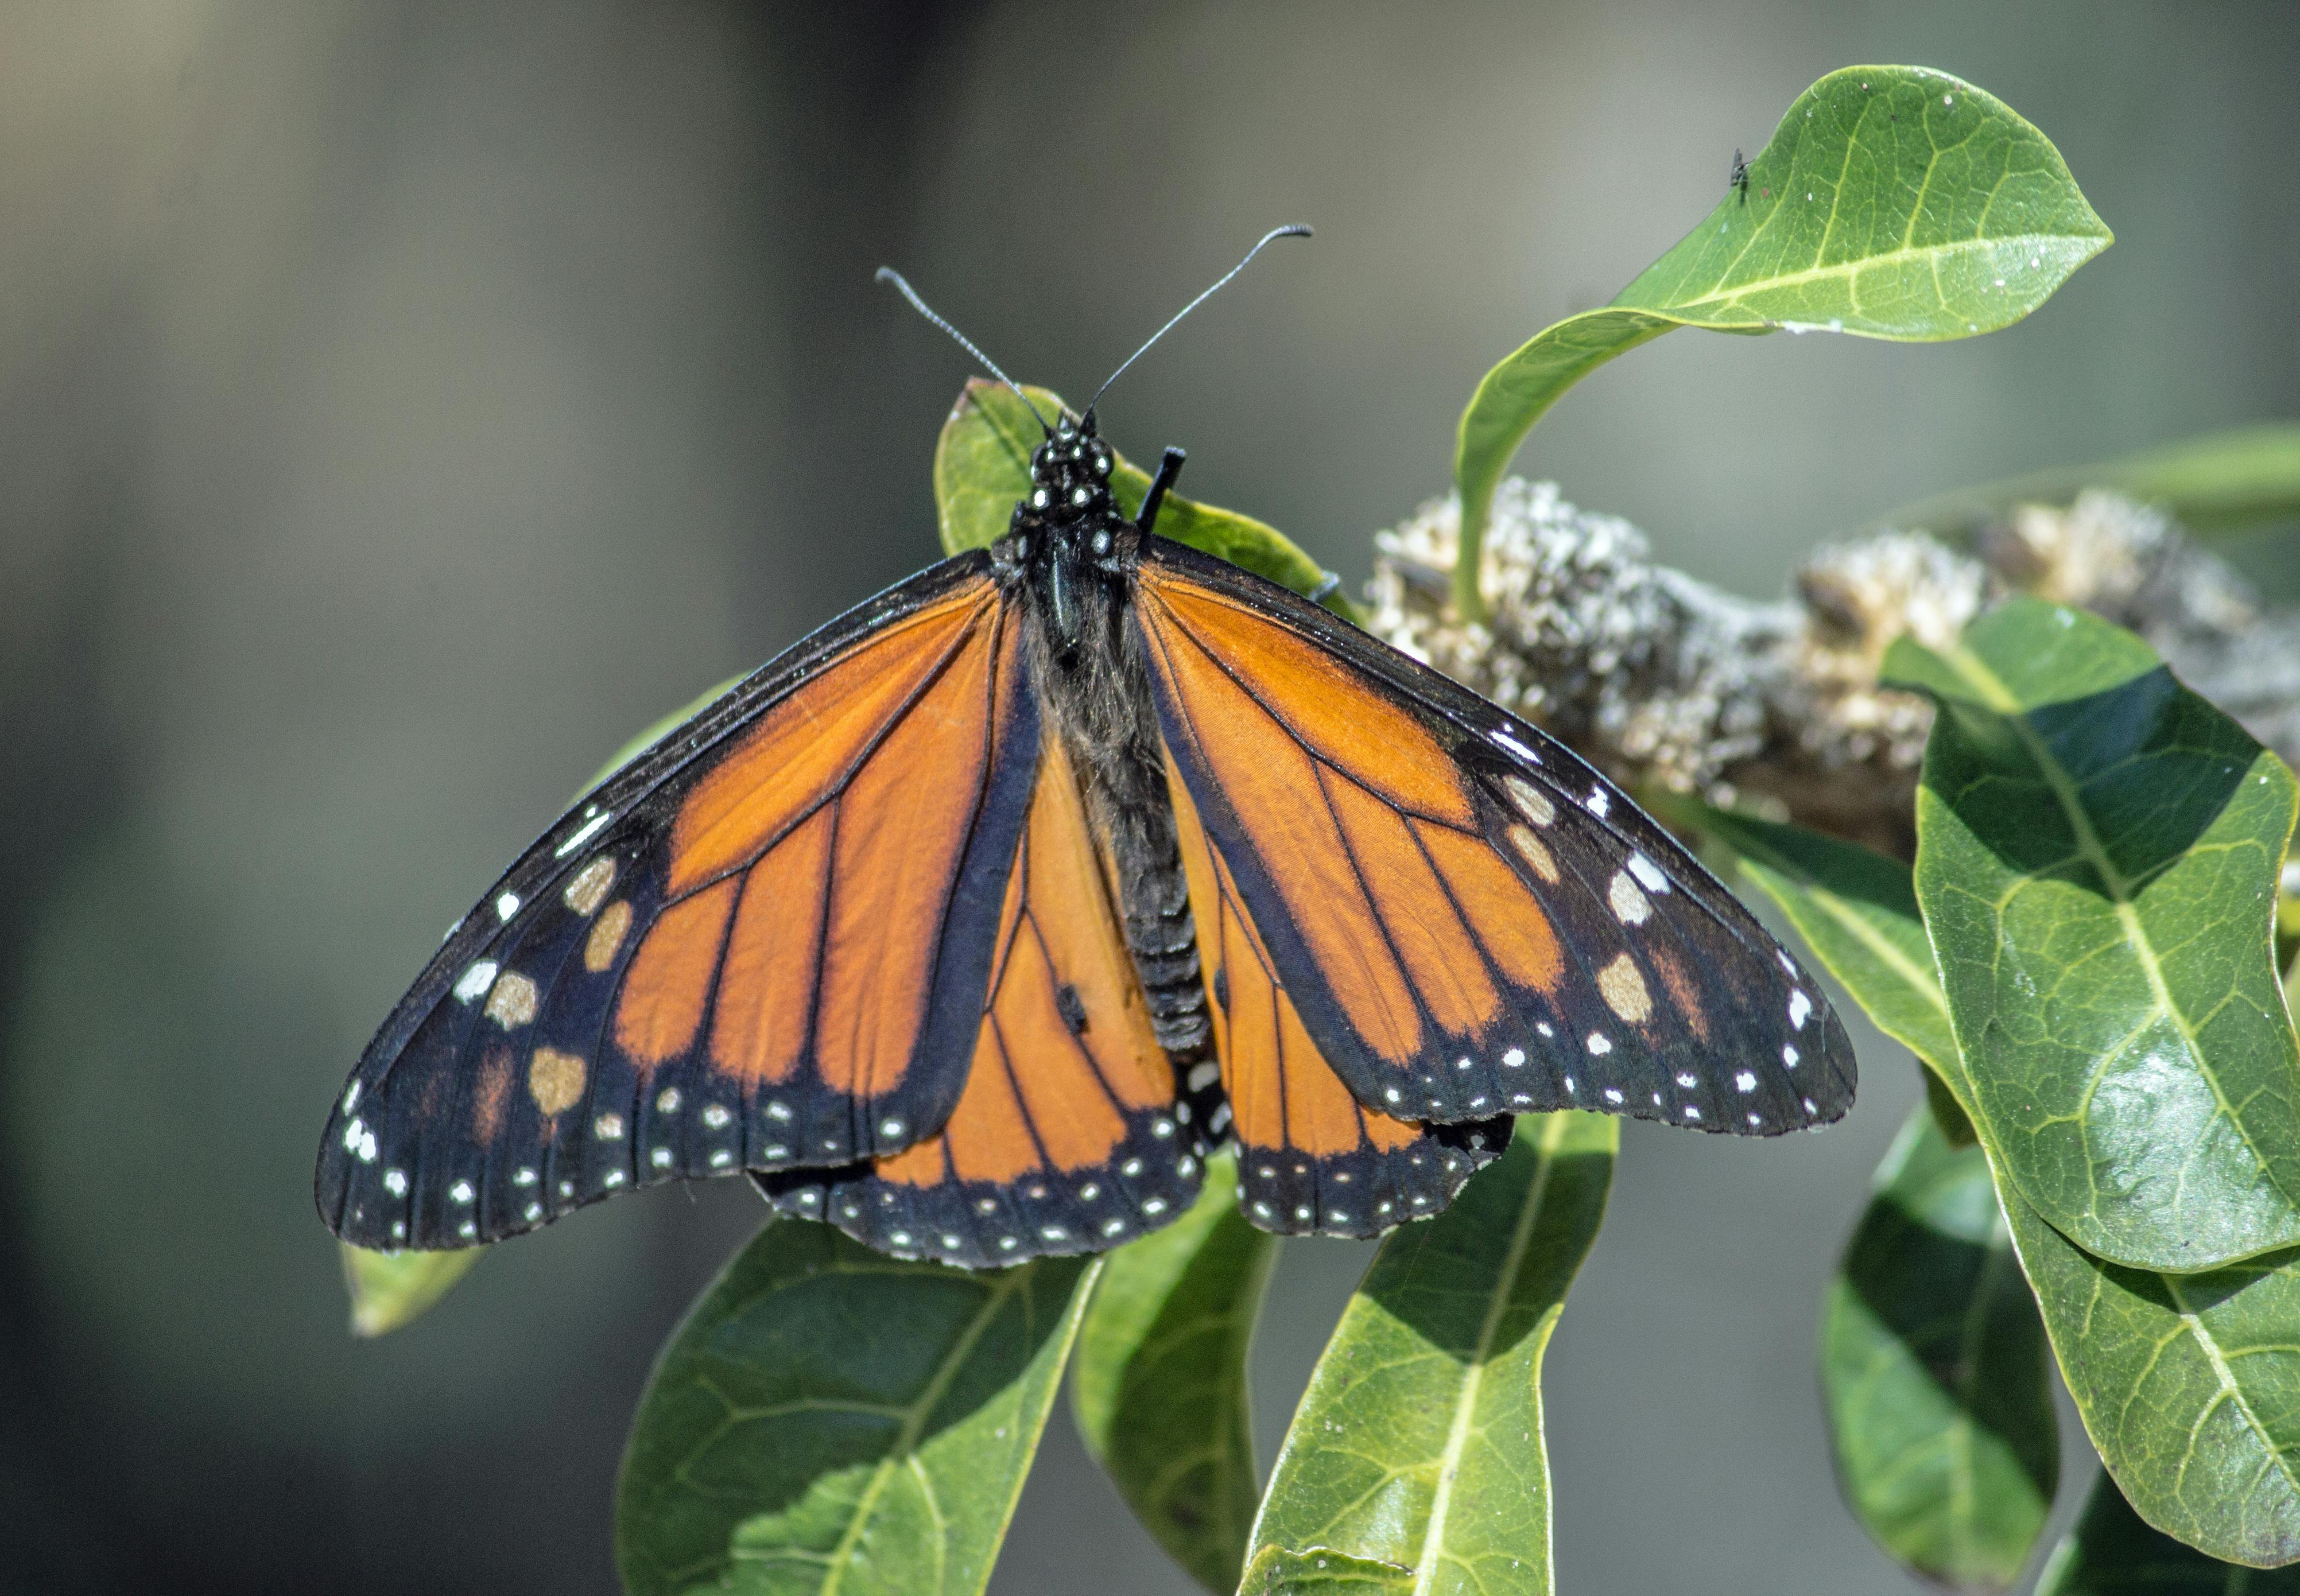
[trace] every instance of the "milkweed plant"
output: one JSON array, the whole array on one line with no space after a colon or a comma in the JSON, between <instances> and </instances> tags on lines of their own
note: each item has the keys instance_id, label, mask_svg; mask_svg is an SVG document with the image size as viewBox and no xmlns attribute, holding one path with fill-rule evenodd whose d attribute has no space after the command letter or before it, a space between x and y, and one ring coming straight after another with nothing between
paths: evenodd
<instances>
[{"instance_id":1,"label":"milkweed plant","mask_svg":"<svg viewBox=\"0 0 2300 1596\"><path fill-rule=\"evenodd\" d=\"M1484 376L1460 421L1453 492L1383 537L1370 603L1354 603L1279 532L1242 515L1171 498L1160 530L1314 597L1565 736L1776 909L1854 1002L1921 1064L1929 1092L1885 1159L1821 1304L1816 1359L1844 1502L1883 1552L1924 1579L1965 1591L2008 1590L2034 1563L2061 1473L2049 1366L2055 1364L2104 1467L2072 1530L2044 1559L2043 1593L2234 1589L2300 1554L2300 1055L2281 978L2300 921L2280 893L2296 807L2291 770L2134 630L2133 593L2181 546L2172 527L2300 503L2300 436L2271 428L1958 496L1925 511L1938 540L1901 533L1814 561L1787 607L1727 600L1674 645L1717 680L1655 708L1657 672L1621 662L1704 605L1685 579L1639 588L1636 535L1505 475L1537 420L1583 375L1663 332L1815 330L1918 343L1979 336L2025 317L2112 239L2046 137L1986 91L1921 67L1850 67L1808 88L1707 218L1608 303L1543 329ZM1240 1217L1227 1158L1179 1222L1109 1253L974 1273L878 1256L824 1224L768 1222L702 1296L662 1354L634 1421L613 1508L621 1577L635 1596L702 1589L969 1596L984 1589L1062 1380L1086 1445L1155 1541L1208 1592L1548 1593L1554 1588L1542 1356L1606 1208L1618 1121L1537 1114L1444 1214L1387 1237L1336 1326L1266 1479L1253 1455L1246 1359L1278 1243ZM993 542L1024 489L1035 428L1015 394L978 381L960 397L932 464L945 552ZM479 1254L346 1252L357 1329L380 1334L431 1307ZM1559 589L1596 571L1622 593L1662 593L1604 648L1575 636Z\"/></svg>"}]
</instances>

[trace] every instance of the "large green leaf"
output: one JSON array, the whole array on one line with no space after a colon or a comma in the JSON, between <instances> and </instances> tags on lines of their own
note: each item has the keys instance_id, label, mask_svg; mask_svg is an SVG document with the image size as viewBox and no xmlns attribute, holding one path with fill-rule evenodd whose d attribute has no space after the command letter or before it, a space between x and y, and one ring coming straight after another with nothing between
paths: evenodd
<instances>
[{"instance_id":1,"label":"large green leaf","mask_svg":"<svg viewBox=\"0 0 2300 1596\"><path fill-rule=\"evenodd\" d=\"M936 450L933 476L941 540L946 554L988 545L1005 535L1016 503L1028 494L1029 456L1045 436L1038 422L1012 391L994 380L971 378L946 420ZM1305 595L1316 594L1328 607L1356 622L1363 617L1317 563L1278 530L1237 512L1208 507L1171 492L1161 509L1156 532L1221 558ZM1150 475L1120 455L1112 477L1114 495L1124 514L1137 515L1150 483ZM1025 390L1040 413L1052 420L1066 410L1058 395L1029 386Z\"/></svg>"},{"instance_id":2,"label":"large green leaf","mask_svg":"<svg viewBox=\"0 0 2300 1596\"><path fill-rule=\"evenodd\" d=\"M2130 1508L2109 1477L2098 1476L2079 1520L2057 1547L2038 1583L2036 1596L2300 1596L2300 1568L2266 1572L2216 1560L2148 1526Z\"/></svg>"},{"instance_id":3,"label":"large green leaf","mask_svg":"<svg viewBox=\"0 0 2300 1596\"><path fill-rule=\"evenodd\" d=\"M2300 800L2289 771L2230 719L2179 684L2137 636L2061 605L2019 600L1976 619L1954 650L1936 654L1904 637L1888 655L1888 676L1929 693L1940 706L1918 793L1915 886L1938 959L1976 1119L2022 1196L2082 1248L2119 1263L2178 1271L2204 1269L2300 1239L2300 1048L2281 997L2271 943L2277 878Z\"/></svg>"},{"instance_id":4,"label":"large green leaf","mask_svg":"<svg viewBox=\"0 0 2300 1596\"><path fill-rule=\"evenodd\" d=\"M880 1257L824 1224L771 1222L704 1294L665 1349L637 1415L619 1481L616 1518L618 1567L633 1596L696 1591L902 1596L967 1596L984 1588L1039 1438L1077 1328L1095 1266L1080 1259L1043 1259L1004 1271L972 1272Z\"/></svg>"},{"instance_id":5,"label":"large green leaf","mask_svg":"<svg viewBox=\"0 0 2300 1596\"><path fill-rule=\"evenodd\" d=\"M1454 471L1462 517L1455 602L1467 619L1482 617L1476 559L1495 488L1526 435L1570 386L1597 366L1678 326L1740 333L1825 330L1899 340L1942 340L1997 329L2031 312L2112 238L2046 137L1992 96L1948 75L1915 66L1859 66L1828 74L1800 96L1749 167L1746 189L1729 193L1709 217L1607 304L1541 331L1484 378L1461 420Z\"/></svg>"},{"instance_id":6,"label":"large green leaf","mask_svg":"<svg viewBox=\"0 0 2300 1596\"><path fill-rule=\"evenodd\" d=\"M2068 503L2087 488L2105 488L2162 506L2192 531L2235 529L2300 515L2300 422L2277 422L2201 435L2107 461L2038 471L1943 494L1904 506L1880 519L1880 524L1953 531L2021 503Z\"/></svg>"},{"instance_id":7,"label":"large green leaf","mask_svg":"<svg viewBox=\"0 0 2300 1596\"><path fill-rule=\"evenodd\" d=\"M2003 1591L2016 1582L2042 1532L2058 1478L2058 1450L2043 1326L2012 1248L1983 1152L1949 1145L1925 1106L1912 1114L1878 1173L1877 1187L1828 1292L1820 1335L1820 1366L1839 1484L1854 1515L1881 1548L1912 1571L1955 1590Z\"/></svg>"},{"instance_id":8,"label":"large green leaf","mask_svg":"<svg viewBox=\"0 0 2300 1596\"><path fill-rule=\"evenodd\" d=\"M1248 1224L1237 1209L1235 1159L1224 1155L1207 1160L1204 1192L1180 1220L1109 1254L1085 1319L1072 1366L1071 1405L1086 1442L1145 1526L1206 1589L1224 1596L1237 1588L1259 1492L1253 1454L1246 1359L1251 1336L1275 1256L1275 1238Z\"/></svg>"},{"instance_id":9,"label":"large green leaf","mask_svg":"<svg viewBox=\"0 0 2300 1596\"><path fill-rule=\"evenodd\" d=\"M1551 1592L1551 1504L1539 1385L1540 1364L1569 1286L1601 1223L1620 1132L1612 1118L1569 1112L1521 1118L1511 1151L1467 1185L1444 1215L1404 1227L1384 1243L1315 1368L1282 1448L1254 1534L1248 1588L1313 1590L1318 1554L1412 1570L1416 1596L1512 1596ZM1360 1585L1387 1575L1353 1564L1346 1570Z\"/></svg>"},{"instance_id":10,"label":"large green leaf","mask_svg":"<svg viewBox=\"0 0 2300 1596\"><path fill-rule=\"evenodd\" d=\"M2300 1256L2288 1251L2199 1276L2155 1273L2104 1263L2076 1247L2005 1185L1999 1171L1999 1188L2020 1257L2042 1309L2054 1352L2088 1434L2123 1494L2149 1523L2216 1558L2255 1567L2279 1567L2300 1559Z\"/></svg>"},{"instance_id":11,"label":"large green leaf","mask_svg":"<svg viewBox=\"0 0 2300 1596\"><path fill-rule=\"evenodd\" d=\"M1909 1048L1961 1098L1964 1088L1953 1031L1907 866L1888 855L1816 832L1719 809L1679 795L1655 794L1650 802L1664 818L1702 830L1731 852L1743 872L1782 909L1822 966L1850 993L1881 1031ZM1969 1143L1971 1136L1952 1124L1950 1134Z\"/></svg>"}]
</instances>

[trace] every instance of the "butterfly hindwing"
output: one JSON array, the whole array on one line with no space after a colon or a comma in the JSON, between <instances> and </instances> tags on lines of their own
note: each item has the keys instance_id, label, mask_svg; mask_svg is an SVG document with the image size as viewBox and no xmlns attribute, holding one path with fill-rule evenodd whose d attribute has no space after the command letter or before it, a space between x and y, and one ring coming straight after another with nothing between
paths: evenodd
<instances>
[{"instance_id":1,"label":"butterfly hindwing","mask_svg":"<svg viewBox=\"0 0 2300 1596\"><path fill-rule=\"evenodd\" d=\"M1471 1173L1506 1149L1512 1123L1505 1117L1442 1127L1413 1123L1362 1105L1335 1074L1307 1032L1221 855L1210 847L1191 796L1169 760L1169 779L1199 942L1222 1079L1232 1115L1229 1127L1238 1145L1239 1201L1253 1224L1278 1233L1367 1237L1443 1209Z\"/></svg>"},{"instance_id":2,"label":"butterfly hindwing","mask_svg":"<svg viewBox=\"0 0 2300 1596\"><path fill-rule=\"evenodd\" d=\"M1107 1248L1172 1221L1195 1199L1201 1179L1201 1148L1121 935L1115 893L1088 824L1076 777L1059 738L1046 739L1024 833L1008 878L964 1094L939 1132L901 1152L841 1168L758 1175L759 1185L780 1210L808 1218L826 1218L879 1250L976 1267Z\"/></svg>"},{"instance_id":3,"label":"butterfly hindwing","mask_svg":"<svg viewBox=\"0 0 2300 1596\"><path fill-rule=\"evenodd\" d=\"M318 1174L321 1207L346 1239L369 1246L455 1246L523 1230L611 1191L658 1180L763 1168L841 1164L901 1150L937 1130L958 1103L1038 755L1039 723L1012 607L972 554L926 571L803 642L662 740L551 828L455 930L367 1051L332 1115Z\"/></svg>"},{"instance_id":4,"label":"butterfly hindwing","mask_svg":"<svg viewBox=\"0 0 2300 1596\"><path fill-rule=\"evenodd\" d=\"M1685 850L1571 751L1440 676L1275 586L1163 539L1146 544L1135 611L1170 754L1225 875L1307 1035L1359 1101L1412 1119L1459 1124L1504 1113L1581 1107L1741 1134L1775 1134L1834 1119L1850 1104L1854 1077L1851 1047L1814 981Z\"/></svg>"}]
</instances>

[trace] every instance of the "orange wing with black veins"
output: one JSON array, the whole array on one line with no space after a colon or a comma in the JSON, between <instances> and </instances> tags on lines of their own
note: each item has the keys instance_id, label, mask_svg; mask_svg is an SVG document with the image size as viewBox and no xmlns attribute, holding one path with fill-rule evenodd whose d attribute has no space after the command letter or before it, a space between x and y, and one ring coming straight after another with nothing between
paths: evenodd
<instances>
[{"instance_id":1,"label":"orange wing with black veins","mask_svg":"<svg viewBox=\"0 0 2300 1596\"><path fill-rule=\"evenodd\" d=\"M943 1127L966 1085L1038 755L1039 719L1012 610L977 555L938 566L802 644L662 742L552 829L460 926L362 1060L331 1122L318 1177L321 1210L346 1238L371 1246L454 1246L524 1230L611 1191L684 1176L847 1164L909 1148Z\"/></svg>"},{"instance_id":2,"label":"orange wing with black veins","mask_svg":"<svg viewBox=\"0 0 2300 1596\"><path fill-rule=\"evenodd\" d=\"M975 1267L1107 1248L1169 1222L1194 1200L1202 1177L1197 1138L1178 1098L1173 1068L1157 1042L1073 769L1058 739L1046 740L1022 839L1006 884L993 969L963 1094L941 1132L901 1152L836 1170L760 1176L760 1185L783 1211L829 1219L875 1248Z\"/></svg>"}]
</instances>

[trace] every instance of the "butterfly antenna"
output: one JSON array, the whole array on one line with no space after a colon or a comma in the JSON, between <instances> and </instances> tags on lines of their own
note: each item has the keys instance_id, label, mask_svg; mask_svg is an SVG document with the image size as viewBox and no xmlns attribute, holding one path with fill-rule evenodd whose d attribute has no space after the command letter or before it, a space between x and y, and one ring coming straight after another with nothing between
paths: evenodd
<instances>
[{"instance_id":1,"label":"butterfly antenna","mask_svg":"<svg viewBox=\"0 0 2300 1596\"><path fill-rule=\"evenodd\" d=\"M1312 237L1312 229L1306 225L1294 224L1275 229L1262 237L1234 267L1196 297L1147 340L1111 374L1088 404L1086 413L1093 413L1104 392L1137 360L1177 324L1241 272L1268 244L1282 237Z\"/></svg>"},{"instance_id":2,"label":"butterfly antenna","mask_svg":"<svg viewBox=\"0 0 2300 1596\"><path fill-rule=\"evenodd\" d=\"M946 333L1020 398L1049 438L1054 431L1037 409L1022 388L951 323L927 305L904 278L892 268L881 266L875 274L877 281L890 282L920 314Z\"/></svg>"}]
</instances>

